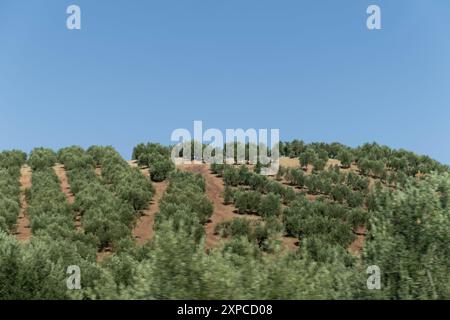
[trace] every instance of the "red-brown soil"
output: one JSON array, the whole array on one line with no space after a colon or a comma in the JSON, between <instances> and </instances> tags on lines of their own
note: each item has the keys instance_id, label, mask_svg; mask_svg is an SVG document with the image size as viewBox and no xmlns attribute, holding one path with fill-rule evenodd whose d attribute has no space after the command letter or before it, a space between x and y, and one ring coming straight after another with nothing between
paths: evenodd
<instances>
[{"instance_id":1,"label":"red-brown soil","mask_svg":"<svg viewBox=\"0 0 450 320\"><path fill-rule=\"evenodd\" d=\"M361 235L356 235L356 239L353 242L347 249L348 251L354 255L359 256L360 256L360 254L364 244L365 236L360 234Z\"/></svg>"},{"instance_id":2,"label":"red-brown soil","mask_svg":"<svg viewBox=\"0 0 450 320\"><path fill-rule=\"evenodd\" d=\"M103 249L97 253L96 258L97 263L101 263L104 259L112 254L112 249L109 247Z\"/></svg>"},{"instance_id":3,"label":"red-brown soil","mask_svg":"<svg viewBox=\"0 0 450 320\"><path fill-rule=\"evenodd\" d=\"M31 177L32 179L32 172L30 167L25 165L21 169L21 178L20 176L21 191L20 200L21 204L21 208L19 213L15 235L18 240L24 242L29 241L32 234L31 230L30 223L27 213L28 205L25 194L25 190L31 188L32 182Z\"/></svg>"},{"instance_id":4,"label":"red-brown soil","mask_svg":"<svg viewBox=\"0 0 450 320\"><path fill-rule=\"evenodd\" d=\"M142 212L142 214L138 220L134 229L133 230L133 235L136 239L136 242L141 245L146 243L152 239L154 235L154 228L153 230L156 215L159 211L159 203L161 199L165 192L168 185L168 181L164 181L160 182L152 182L155 189L155 192L151 201L148 208Z\"/></svg>"},{"instance_id":5,"label":"red-brown soil","mask_svg":"<svg viewBox=\"0 0 450 320\"><path fill-rule=\"evenodd\" d=\"M251 219L260 219L260 217L255 215L244 215L235 213L236 208L232 205L225 205L223 197L224 185L223 180L210 172L208 165L204 164L195 164L193 165L184 165L179 167L183 170L201 174L205 178L206 190L206 194L210 201L212 201L214 207L214 211L209 221L205 224L206 240L206 248L211 248L215 246L220 242L221 238L218 234L215 234L215 229L218 224L222 222L231 220L238 217L245 217Z\"/></svg>"},{"instance_id":6,"label":"red-brown soil","mask_svg":"<svg viewBox=\"0 0 450 320\"><path fill-rule=\"evenodd\" d=\"M73 204L75 200L75 198L71 190L70 184L69 184L66 172L64 165L60 164L56 164L53 168L60 181L61 188L62 192L66 195L67 200L69 204ZM75 226L77 230L81 230L82 229L81 222L81 216L77 213L75 220Z\"/></svg>"},{"instance_id":7,"label":"red-brown soil","mask_svg":"<svg viewBox=\"0 0 450 320\"><path fill-rule=\"evenodd\" d=\"M60 181L61 188L62 192L66 195L69 204L73 204L75 199L70 187L66 173L64 165L60 164L56 164L53 168Z\"/></svg>"},{"instance_id":8,"label":"red-brown soil","mask_svg":"<svg viewBox=\"0 0 450 320\"><path fill-rule=\"evenodd\" d=\"M147 209L143 211L136 224L132 232L138 244L142 245L146 243L152 239L154 235L154 228L155 216L159 211L159 203L164 194L166 190L168 185L168 181L163 181L161 182L152 182L155 192L151 201ZM150 177L150 172L148 168L140 168L142 174L147 177ZM130 166L136 168L139 166L135 161L129 161Z\"/></svg>"}]
</instances>

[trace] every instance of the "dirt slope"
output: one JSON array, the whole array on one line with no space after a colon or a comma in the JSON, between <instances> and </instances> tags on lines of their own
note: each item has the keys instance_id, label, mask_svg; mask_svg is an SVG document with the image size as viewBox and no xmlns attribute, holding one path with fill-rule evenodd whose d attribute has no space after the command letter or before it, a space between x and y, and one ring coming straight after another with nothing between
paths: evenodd
<instances>
[{"instance_id":1,"label":"dirt slope","mask_svg":"<svg viewBox=\"0 0 450 320\"><path fill-rule=\"evenodd\" d=\"M102 174L102 170L100 166L98 166L95 168L95 172L98 177L101 178Z\"/></svg>"},{"instance_id":2,"label":"dirt slope","mask_svg":"<svg viewBox=\"0 0 450 320\"><path fill-rule=\"evenodd\" d=\"M141 216L138 220L134 229L133 230L133 235L136 239L136 242L141 245L144 244L152 239L154 234L154 230L153 228L155 220L155 216L159 211L159 202L164 194L166 189L168 185L168 181L161 182L152 182L155 189L155 192L148 208L142 212Z\"/></svg>"},{"instance_id":3,"label":"dirt slope","mask_svg":"<svg viewBox=\"0 0 450 320\"><path fill-rule=\"evenodd\" d=\"M32 182L31 177L32 179L32 172L29 166L26 165L21 168L21 175L20 179L21 189L21 197L20 195L21 207L20 212L18 217L17 226L15 234L18 240L24 242L28 241L31 237L32 233L31 234L30 222L27 213L28 205L25 194L25 190L31 188Z\"/></svg>"},{"instance_id":4,"label":"dirt slope","mask_svg":"<svg viewBox=\"0 0 450 320\"><path fill-rule=\"evenodd\" d=\"M224 205L224 200L222 195L224 190L224 181L210 172L208 165L202 164L198 164L196 165L186 165L180 166L180 169L195 173L200 173L205 178L206 188L206 194L210 201L212 201L214 207L214 211L209 222L205 225L206 239L206 247L209 248L213 247L218 244L220 240L220 236L215 234L215 227L221 222L230 220L236 217L245 217L251 219L260 219L260 217L255 215L241 215L234 212L235 207L231 205Z\"/></svg>"},{"instance_id":5,"label":"dirt slope","mask_svg":"<svg viewBox=\"0 0 450 320\"><path fill-rule=\"evenodd\" d=\"M151 201L147 209L142 212L142 214L138 220L135 227L132 232L138 244L142 245L146 243L152 239L154 235L154 228L155 216L159 211L159 203L165 192L168 185L168 181L163 181L161 182L152 182L155 189L155 192ZM147 177L150 177L150 172L148 168L140 168L142 174ZM139 166L135 161L129 161L130 166L136 168Z\"/></svg>"},{"instance_id":6,"label":"dirt slope","mask_svg":"<svg viewBox=\"0 0 450 320\"><path fill-rule=\"evenodd\" d=\"M75 200L75 198L71 190L70 184L69 184L66 172L64 165L60 164L56 164L53 168L60 181L61 189L66 196L67 200L69 204L73 204ZM81 222L81 216L77 213L75 220L75 226L77 230L81 230L82 229Z\"/></svg>"},{"instance_id":7,"label":"dirt slope","mask_svg":"<svg viewBox=\"0 0 450 320\"><path fill-rule=\"evenodd\" d=\"M73 204L75 199L70 187L66 173L64 165L60 164L56 164L53 168L60 181L61 189L66 196L69 203Z\"/></svg>"}]
</instances>

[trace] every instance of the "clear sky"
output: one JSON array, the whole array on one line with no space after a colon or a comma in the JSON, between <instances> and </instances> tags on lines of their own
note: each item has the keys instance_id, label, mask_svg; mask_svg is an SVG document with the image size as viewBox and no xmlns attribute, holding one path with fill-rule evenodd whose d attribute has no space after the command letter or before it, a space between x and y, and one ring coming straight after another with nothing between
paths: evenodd
<instances>
[{"instance_id":1,"label":"clear sky","mask_svg":"<svg viewBox=\"0 0 450 320\"><path fill-rule=\"evenodd\" d=\"M450 164L450 1L446 0L344 0L291 0L160 0L156 1L120 0L0 0L0 149L18 148L28 151L37 146L60 147L76 144L87 147L92 144L113 145L128 159L134 144L145 141L169 143L171 132L178 127L192 130L193 120L202 120L206 128L279 128L282 141L297 138L308 141L340 142L352 146L374 141L396 148L401 147ZM369 31L366 26L366 9L370 3L381 6L382 30ZM82 13L82 30L66 29L66 7L71 4L80 5Z\"/></svg>"}]
</instances>

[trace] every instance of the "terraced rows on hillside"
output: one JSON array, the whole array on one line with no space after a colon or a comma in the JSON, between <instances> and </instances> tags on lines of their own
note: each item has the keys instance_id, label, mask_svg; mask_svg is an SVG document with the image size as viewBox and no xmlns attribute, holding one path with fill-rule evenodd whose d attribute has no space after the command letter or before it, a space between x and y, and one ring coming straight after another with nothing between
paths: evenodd
<instances>
[{"instance_id":1,"label":"terraced rows on hillside","mask_svg":"<svg viewBox=\"0 0 450 320\"><path fill-rule=\"evenodd\" d=\"M27 211L28 207L28 203L26 197L26 193L25 195L26 190L31 188L31 180L32 172L28 165L24 165L21 169L21 173L20 182L21 186L20 205L20 211L17 222L17 226L15 234L18 240L23 241L28 241L31 237L31 229Z\"/></svg>"},{"instance_id":2,"label":"terraced rows on hillside","mask_svg":"<svg viewBox=\"0 0 450 320\"><path fill-rule=\"evenodd\" d=\"M211 248L217 245L220 241L220 237L216 232L216 228L219 223L232 220L234 218L242 216L235 213L236 209L232 206L224 204L223 194L224 190L224 184L222 180L211 173L207 164L195 164L193 165L184 165L179 167L183 170L202 175L205 179L206 185L206 193L208 197L212 202L214 207L214 211L211 217L205 225L206 241L205 243L207 248ZM260 217L255 215L245 215L245 218L254 220L260 219Z\"/></svg>"},{"instance_id":3,"label":"terraced rows on hillside","mask_svg":"<svg viewBox=\"0 0 450 320\"><path fill-rule=\"evenodd\" d=\"M304 144L294 141L280 146L282 166L276 176L268 177L260 174L261 164L233 165L201 163L175 166L170 159L170 148L157 144L140 144L133 149L132 161L125 161L113 147L93 146L87 149L74 146L55 151L38 147L28 155L19 151L0 152L0 273L3 296L23 299L58 298L106 299L123 298L144 299L232 299L373 298L372 293L365 291L367 266L378 265L384 272L383 288L375 294L381 298L442 298L450 294L447 288L450 234L450 168L426 157L373 144L352 149L338 144ZM78 266L82 273L82 289L74 294L65 287L68 266ZM26 284L27 290L17 290L16 283Z\"/></svg>"}]
</instances>

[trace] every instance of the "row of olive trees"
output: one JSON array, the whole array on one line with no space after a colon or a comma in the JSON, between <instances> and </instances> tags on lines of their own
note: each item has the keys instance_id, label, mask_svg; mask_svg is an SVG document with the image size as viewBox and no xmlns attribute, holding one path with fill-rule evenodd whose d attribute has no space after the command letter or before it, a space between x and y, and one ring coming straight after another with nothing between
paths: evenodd
<instances>
[{"instance_id":1,"label":"row of olive trees","mask_svg":"<svg viewBox=\"0 0 450 320\"><path fill-rule=\"evenodd\" d=\"M369 183L368 179L359 176L352 172L347 173L339 172L339 168L330 168L329 169L316 174L306 175L301 169L293 168L288 168L284 170L284 178L292 185L305 190L310 194L327 196L333 200L340 203L344 203L353 208L365 206L366 202L366 197L369 192Z\"/></svg>"},{"instance_id":2,"label":"row of olive trees","mask_svg":"<svg viewBox=\"0 0 450 320\"><path fill-rule=\"evenodd\" d=\"M75 213L61 189L59 180L52 168L40 169L33 170L32 181L32 187L27 193L28 208L27 212L30 219L30 225L34 236L47 236L55 241L64 240L72 241L76 245L78 253L87 259L94 259L96 251L97 241L90 235L77 232L75 226Z\"/></svg>"},{"instance_id":3,"label":"row of olive trees","mask_svg":"<svg viewBox=\"0 0 450 320\"><path fill-rule=\"evenodd\" d=\"M149 143L145 144L141 143L136 146L133 151L132 159L137 161L140 166L144 166L149 167L150 172L150 176L152 181L159 182L166 180L171 172L176 168L170 158L170 148L160 145L161 144Z\"/></svg>"},{"instance_id":4,"label":"row of olive trees","mask_svg":"<svg viewBox=\"0 0 450 320\"><path fill-rule=\"evenodd\" d=\"M14 230L20 210L20 184L19 180L20 176L20 169L26 160L26 153L14 150L12 151L5 151L0 154L0 230L11 232Z\"/></svg>"},{"instance_id":5,"label":"row of olive trees","mask_svg":"<svg viewBox=\"0 0 450 320\"><path fill-rule=\"evenodd\" d=\"M74 265L79 266L83 271L83 285L87 287L93 286L95 282L102 278L102 271L95 265L96 247L96 239L87 234L76 232L74 223L75 214L61 189L59 180L52 168L57 155L48 149L38 149L31 152L29 163L33 167L32 184L31 189L27 190L28 214L33 234L30 241L24 244L19 243L15 238L0 233L1 240L0 245L0 280L1 284L0 295L3 299L68 299L73 297L73 292L69 290L66 283L67 277L67 267Z\"/></svg>"},{"instance_id":6,"label":"row of olive trees","mask_svg":"<svg viewBox=\"0 0 450 320\"><path fill-rule=\"evenodd\" d=\"M283 169L283 174L291 184L308 188L308 192L325 195L312 202L306 199L304 192L294 192L293 188L284 186L279 181L271 181L267 177L251 172L244 166L237 167L228 165L212 164L211 168L212 172L222 176L226 185L224 196L226 204L233 202L239 213L251 213L260 215L270 224L275 225L276 218L282 218L283 225L280 230L303 241L308 240L317 257L323 254L318 243L332 245L337 245L344 250L355 240L354 230L366 225L370 214L363 207L365 203L365 196L368 192L368 180L353 173L340 172L338 168L330 168L324 171L307 176L301 169ZM235 223L229 222L219 228L227 235L240 227L242 232L249 229L240 220ZM281 206L282 202L286 206L281 215ZM289 196L282 201L287 194Z\"/></svg>"},{"instance_id":7,"label":"row of olive trees","mask_svg":"<svg viewBox=\"0 0 450 320\"><path fill-rule=\"evenodd\" d=\"M350 209L342 205L325 201L310 201L303 197L298 197L291 205L283 210L283 221L288 234L297 237L301 239L314 237L318 237L330 244L338 244L345 248L356 238L352 230L367 224L370 214L366 211L360 208Z\"/></svg>"},{"instance_id":8,"label":"row of olive trees","mask_svg":"<svg viewBox=\"0 0 450 320\"><path fill-rule=\"evenodd\" d=\"M300 140L294 140L291 142L280 142L280 155L295 158L299 158L301 165L305 167L310 164L320 171L328 158L340 160L342 166L348 168L353 162L359 166L362 165L364 169L364 173L374 175L380 177L386 174L386 169L404 173L408 176L414 176L418 173L429 173L433 171L441 172L448 171L449 167L441 164L427 156L419 155L403 149L394 149L374 143L367 143L355 148L351 148L338 143L315 143L307 144Z\"/></svg>"},{"instance_id":9,"label":"row of olive trees","mask_svg":"<svg viewBox=\"0 0 450 320\"><path fill-rule=\"evenodd\" d=\"M74 208L79 212L82 217L81 221L85 233L91 235L96 238L100 248L108 246L120 247L123 242L129 243L131 239L131 228L134 224L140 211L146 208L152 196L153 188L149 180L142 175L138 170L130 167L112 147L106 147L92 146L86 151L79 147L71 147L60 150L58 154L59 161L68 165L68 176L75 198ZM96 165L102 165L102 178L97 177L95 170Z\"/></svg>"},{"instance_id":10,"label":"row of olive trees","mask_svg":"<svg viewBox=\"0 0 450 320\"><path fill-rule=\"evenodd\" d=\"M142 174L138 168L133 168L113 149L108 147L104 149L105 154L102 161L99 163L102 167L102 176L103 182L109 185L111 189L122 201L131 205L136 212L139 212L147 207L153 195L154 191L151 181ZM91 155L94 152L95 148L102 148L100 147L92 147L86 152Z\"/></svg>"},{"instance_id":11,"label":"row of olive trees","mask_svg":"<svg viewBox=\"0 0 450 320\"><path fill-rule=\"evenodd\" d=\"M404 189L395 191L379 190L375 198L375 209L370 220L368 237L365 245L363 258L365 265L378 265L381 271L381 289L372 291L369 297L383 299L450 299L450 206L450 174L432 174L419 181L410 180Z\"/></svg>"},{"instance_id":12,"label":"row of olive trees","mask_svg":"<svg viewBox=\"0 0 450 320\"><path fill-rule=\"evenodd\" d=\"M204 236L203 224L207 222L213 213L213 206L204 193L205 193L205 183L204 178L200 175L195 175L191 173L176 170L172 173L169 180L169 185L159 205L160 211L156 218L155 227L157 231L161 224L168 220L173 221L173 225L177 230L182 229L189 233L194 235L196 240L200 240Z\"/></svg>"},{"instance_id":13,"label":"row of olive trees","mask_svg":"<svg viewBox=\"0 0 450 320\"><path fill-rule=\"evenodd\" d=\"M220 164L211 164L210 169L213 173L223 178L225 185L229 188L226 188L225 198L231 200L229 190L230 192L230 187L245 186L249 187L252 190L257 191L260 193L267 194L271 193L280 197L283 203L286 204L290 203L295 197L295 193L290 187L284 186L279 181L272 181L265 176L252 172L244 165L237 167L232 165ZM229 202L227 199L225 202Z\"/></svg>"},{"instance_id":14,"label":"row of olive trees","mask_svg":"<svg viewBox=\"0 0 450 320\"><path fill-rule=\"evenodd\" d=\"M218 225L216 232L225 237L229 235L234 236L246 236L249 241L257 243L259 248L265 251L273 251L274 247L279 240L285 233L280 217L282 205L289 205L297 196L292 187L284 186L279 182L268 179L267 177L251 171L244 165L237 167L232 165L216 164L211 164L210 168L212 172L223 178L226 186L223 195L225 204L234 204L239 214L255 214L261 216L263 219L252 226L244 220L238 219L228 221Z\"/></svg>"}]
</instances>

